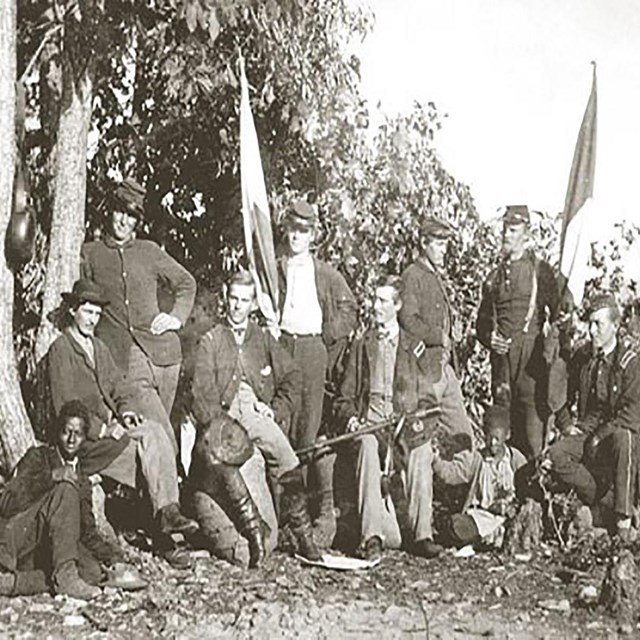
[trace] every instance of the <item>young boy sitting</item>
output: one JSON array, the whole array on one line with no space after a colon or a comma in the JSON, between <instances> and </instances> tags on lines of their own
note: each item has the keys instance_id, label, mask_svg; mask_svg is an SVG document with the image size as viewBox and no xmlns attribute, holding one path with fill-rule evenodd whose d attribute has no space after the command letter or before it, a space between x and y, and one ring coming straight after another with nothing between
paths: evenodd
<instances>
[{"instance_id":1,"label":"young boy sitting","mask_svg":"<svg viewBox=\"0 0 640 640\"><path fill-rule=\"evenodd\" d=\"M457 453L452 460L446 461L435 455L433 463L434 473L446 484L458 484L471 483L462 513L451 515L447 533L452 544L458 548L468 545L481 544L498 548L502 546L506 519L516 499L515 482L515 473L527 462L522 452L505 444L510 434L510 416L508 407L494 406L488 408L484 415L485 448L472 451L467 450Z\"/></svg>"}]
</instances>

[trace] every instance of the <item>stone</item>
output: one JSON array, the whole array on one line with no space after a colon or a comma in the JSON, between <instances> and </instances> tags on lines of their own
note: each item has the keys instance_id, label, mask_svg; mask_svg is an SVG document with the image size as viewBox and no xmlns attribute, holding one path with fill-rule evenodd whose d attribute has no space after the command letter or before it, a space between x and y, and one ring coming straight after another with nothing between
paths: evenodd
<instances>
[{"instance_id":1,"label":"stone","mask_svg":"<svg viewBox=\"0 0 640 640\"><path fill-rule=\"evenodd\" d=\"M612 556L601 588L600 602L608 613L615 618L620 625L632 624L637 616L638 607L637 603L638 593L638 569L632 553L627 549L623 549L619 554Z\"/></svg>"}]
</instances>

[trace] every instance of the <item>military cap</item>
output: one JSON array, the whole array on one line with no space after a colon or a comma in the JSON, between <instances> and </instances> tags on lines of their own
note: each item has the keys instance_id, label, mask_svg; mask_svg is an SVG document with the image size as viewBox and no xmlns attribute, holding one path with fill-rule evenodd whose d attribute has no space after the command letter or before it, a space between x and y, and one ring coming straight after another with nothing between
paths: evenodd
<instances>
[{"instance_id":1,"label":"military cap","mask_svg":"<svg viewBox=\"0 0 640 640\"><path fill-rule=\"evenodd\" d=\"M423 235L433 238L442 239L448 239L454 236L456 232L453 226L444 220L434 216L428 216L423 220L421 228Z\"/></svg>"},{"instance_id":2,"label":"military cap","mask_svg":"<svg viewBox=\"0 0 640 640\"><path fill-rule=\"evenodd\" d=\"M505 225L509 224L511 225L524 224L528 225L530 222L530 215L528 207L525 205L507 205L503 219Z\"/></svg>"},{"instance_id":3,"label":"military cap","mask_svg":"<svg viewBox=\"0 0 640 640\"><path fill-rule=\"evenodd\" d=\"M483 419L483 427L485 432L495 429L501 429L506 432L510 432L511 421L510 410L508 406L500 405L491 405L486 410Z\"/></svg>"},{"instance_id":4,"label":"military cap","mask_svg":"<svg viewBox=\"0 0 640 640\"><path fill-rule=\"evenodd\" d=\"M588 300L586 304L586 312L590 314L604 308L619 309L614 295L610 292L595 292Z\"/></svg>"},{"instance_id":5,"label":"military cap","mask_svg":"<svg viewBox=\"0 0 640 640\"><path fill-rule=\"evenodd\" d=\"M318 218L316 208L304 200L299 200L294 202L288 210L285 216L285 223L304 228L312 228L316 225Z\"/></svg>"},{"instance_id":6,"label":"military cap","mask_svg":"<svg viewBox=\"0 0 640 640\"><path fill-rule=\"evenodd\" d=\"M138 182L131 178L126 178L124 181L118 184L113 193L113 197L117 205L129 214L138 218L142 217L144 210L144 203L146 191Z\"/></svg>"},{"instance_id":7,"label":"military cap","mask_svg":"<svg viewBox=\"0 0 640 640\"><path fill-rule=\"evenodd\" d=\"M101 286L88 279L79 279L74 284L71 292L62 293L63 300L71 306L76 306L86 302L90 302L101 306L105 306L109 304L109 300L107 299Z\"/></svg>"}]
</instances>

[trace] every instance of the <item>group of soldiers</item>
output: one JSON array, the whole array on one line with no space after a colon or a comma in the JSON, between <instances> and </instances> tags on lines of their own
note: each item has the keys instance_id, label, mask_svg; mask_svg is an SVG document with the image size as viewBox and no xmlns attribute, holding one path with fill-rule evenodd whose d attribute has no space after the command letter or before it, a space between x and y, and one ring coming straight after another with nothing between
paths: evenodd
<instances>
[{"instance_id":1,"label":"group of soldiers","mask_svg":"<svg viewBox=\"0 0 640 640\"><path fill-rule=\"evenodd\" d=\"M233 272L224 288L225 316L200 339L191 386L190 410L197 432L187 479L180 488L176 432L170 418L183 361L179 332L190 315L196 292L195 279L155 243L135 237L144 212L145 190L130 178L114 188L106 234L82 247L81 277L64 296L61 333L47 354L49 385L55 411L50 443L28 450L0 495L0 595L27 594L49 589L87 599L99 595L105 567L124 561L123 549L99 533L91 506L91 483L105 477L136 490L143 486L153 518L151 535L156 552L177 568L189 568L190 555L174 543L172 534L203 535L217 554L237 562L240 541L246 546L249 566L258 567L275 543L278 527L288 530L299 555L318 562L336 534L332 456L325 451L302 460L298 452L317 445L327 422L333 432L352 433L351 457L360 526L359 555L377 561L387 548L401 548L420 557L434 558L448 545L501 545L507 521L516 505L517 474L544 457L559 485L574 489L594 518L610 518L620 534L630 530L636 494L640 383L636 351L619 333L620 314L613 295L601 292L590 300L586 311L591 341L570 358L567 404L554 417L560 436L549 448L548 341L560 307L558 286L551 267L528 249L529 211L522 205L505 209L501 260L485 283L477 319L477 338L491 353L493 403L484 415L485 444L478 446L464 403L454 347L463 338L459 318L448 297L444 267L449 241L457 231L440 218L426 217L422 224L420 257L400 275L387 275L376 284L369 330L357 338L357 303L342 274L312 254L318 221L316 208L304 201L293 202L284 215L285 252L278 264L281 296L278 327L262 326L256 319L256 285L248 271ZM460 513L451 513L436 536L433 525L433 475L447 484L470 484ZM393 474L401 478L407 503L406 522L402 527L388 485ZM237 542L223 546L211 513L224 517L237 535ZM161 284L172 290L171 308L161 308L157 290ZM387 426L372 434L371 425Z\"/></svg>"}]
</instances>

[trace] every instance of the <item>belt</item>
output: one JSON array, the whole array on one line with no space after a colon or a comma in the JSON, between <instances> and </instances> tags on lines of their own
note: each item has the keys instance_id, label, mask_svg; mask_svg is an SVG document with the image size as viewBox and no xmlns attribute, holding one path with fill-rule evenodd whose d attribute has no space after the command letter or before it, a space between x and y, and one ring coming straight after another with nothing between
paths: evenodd
<instances>
[{"instance_id":1,"label":"belt","mask_svg":"<svg viewBox=\"0 0 640 640\"><path fill-rule=\"evenodd\" d=\"M319 333L315 334L300 334L292 333L282 330L282 335L288 336L296 340L303 340L315 338L320 338L323 336Z\"/></svg>"}]
</instances>

